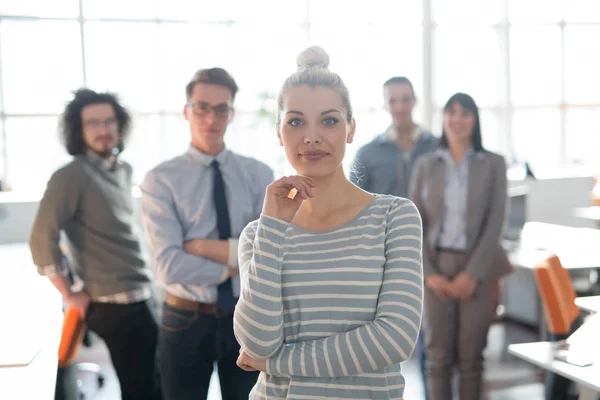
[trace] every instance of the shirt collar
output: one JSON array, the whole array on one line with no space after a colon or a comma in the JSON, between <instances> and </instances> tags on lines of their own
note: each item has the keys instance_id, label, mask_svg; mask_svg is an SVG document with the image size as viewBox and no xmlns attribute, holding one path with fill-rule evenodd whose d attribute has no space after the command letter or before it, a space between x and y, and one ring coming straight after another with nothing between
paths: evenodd
<instances>
[{"instance_id":1,"label":"shirt collar","mask_svg":"<svg viewBox=\"0 0 600 400\"><path fill-rule=\"evenodd\" d=\"M225 147L217 156L207 154L190 145L188 149L187 154L191 159L202 164L207 167L211 166L211 163L215 160L221 165L226 163L231 153L232 152Z\"/></svg>"},{"instance_id":2,"label":"shirt collar","mask_svg":"<svg viewBox=\"0 0 600 400\"><path fill-rule=\"evenodd\" d=\"M100 156L92 150L87 150L86 155L87 159L93 164L105 170L110 170L116 167L118 163L117 155L112 155L106 158Z\"/></svg>"},{"instance_id":3,"label":"shirt collar","mask_svg":"<svg viewBox=\"0 0 600 400\"><path fill-rule=\"evenodd\" d=\"M435 150L435 152L436 156L442 159L453 161L448 148L439 148ZM466 159L468 159L474 156L478 159L482 159L484 157L484 153L481 151L475 151L472 147L468 150L467 154Z\"/></svg>"},{"instance_id":4,"label":"shirt collar","mask_svg":"<svg viewBox=\"0 0 600 400\"><path fill-rule=\"evenodd\" d=\"M395 129L393 125L390 125L386 130L383 135L390 141L396 142L397 136L396 130ZM417 125L415 125L412 134L412 138L413 142L416 142L418 138L422 135L422 129Z\"/></svg>"}]
</instances>

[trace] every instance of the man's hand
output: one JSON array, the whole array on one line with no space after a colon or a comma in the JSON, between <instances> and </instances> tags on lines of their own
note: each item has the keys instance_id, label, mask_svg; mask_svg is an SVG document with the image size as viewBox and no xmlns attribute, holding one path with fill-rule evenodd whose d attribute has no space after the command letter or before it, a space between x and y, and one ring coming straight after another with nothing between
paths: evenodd
<instances>
[{"instance_id":1,"label":"man's hand","mask_svg":"<svg viewBox=\"0 0 600 400\"><path fill-rule=\"evenodd\" d=\"M427 287L433 291L440 301L445 302L447 298L452 297L450 298L455 298L450 281L444 276L440 274L434 274L429 276L425 279L425 283Z\"/></svg>"},{"instance_id":2,"label":"man's hand","mask_svg":"<svg viewBox=\"0 0 600 400\"><path fill-rule=\"evenodd\" d=\"M193 239L183 243L183 248L186 253L206 258L224 264L228 264L229 260L229 240L201 239Z\"/></svg>"},{"instance_id":3,"label":"man's hand","mask_svg":"<svg viewBox=\"0 0 600 400\"><path fill-rule=\"evenodd\" d=\"M454 278L451 284L451 290L454 296L462 300L470 300L472 297L477 286L477 282L475 278L466 272L462 272Z\"/></svg>"},{"instance_id":4,"label":"man's hand","mask_svg":"<svg viewBox=\"0 0 600 400\"><path fill-rule=\"evenodd\" d=\"M261 371L266 373L266 360L257 360L252 358L244 351L240 349L240 354L237 360L237 365L242 369L249 372L256 371Z\"/></svg>"},{"instance_id":5,"label":"man's hand","mask_svg":"<svg viewBox=\"0 0 600 400\"><path fill-rule=\"evenodd\" d=\"M228 270L227 278L230 278L239 275L239 270L236 268L228 267L227 266Z\"/></svg>"},{"instance_id":6,"label":"man's hand","mask_svg":"<svg viewBox=\"0 0 600 400\"><path fill-rule=\"evenodd\" d=\"M91 301L91 299L87 293L83 291L78 291L80 292L71 293L64 299L68 307L75 309L79 312L82 318L84 318L87 312L88 307Z\"/></svg>"},{"instance_id":7,"label":"man's hand","mask_svg":"<svg viewBox=\"0 0 600 400\"><path fill-rule=\"evenodd\" d=\"M184 251L190 254L196 255L198 256L205 257L207 246L208 248L208 240L204 239L193 239L188 241L184 242Z\"/></svg>"}]
</instances>

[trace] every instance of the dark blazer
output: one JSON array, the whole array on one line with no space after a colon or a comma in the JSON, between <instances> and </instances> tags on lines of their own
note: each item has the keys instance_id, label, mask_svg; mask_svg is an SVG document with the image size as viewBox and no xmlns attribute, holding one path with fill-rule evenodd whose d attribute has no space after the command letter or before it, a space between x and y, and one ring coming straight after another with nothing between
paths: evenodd
<instances>
[{"instance_id":1,"label":"dark blazer","mask_svg":"<svg viewBox=\"0 0 600 400\"><path fill-rule=\"evenodd\" d=\"M469 158L469 177L468 181L466 235L468 254L468 260L465 270L480 282L491 282L512 271L512 267L500 242L504 226L507 190L506 166L503 156L487 151L483 151ZM446 179L446 165L440 153L436 151L421 158L416 166L411 181L410 196L421 213L423 224L423 266L424 276L439 273L436 264L436 243L440 230L443 216Z\"/></svg>"}]
</instances>

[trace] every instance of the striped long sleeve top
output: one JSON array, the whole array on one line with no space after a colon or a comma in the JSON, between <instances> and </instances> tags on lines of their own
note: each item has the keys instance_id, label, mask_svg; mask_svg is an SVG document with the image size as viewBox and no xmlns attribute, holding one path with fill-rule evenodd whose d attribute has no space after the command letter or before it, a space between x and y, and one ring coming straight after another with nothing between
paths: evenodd
<instances>
[{"instance_id":1,"label":"striped long sleeve top","mask_svg":"<svg viewBox=\"0 0 600 400\"><path fill-rule=\"evenodd\" d=\"M377 196L351 221L338 228L323 232L310 231L289 223L264 215L246 227L240 239L239 254L241 293L234 317L235 334L243 349L253 358L267 359L267 373L261 373L250 397L254 399L402 399L405 386L399 363L409 358L414 348L420 327L423 293L422 260L422 228L420 215L413 203L406 199L383 195Z\"/></svg>"}]
</instances>

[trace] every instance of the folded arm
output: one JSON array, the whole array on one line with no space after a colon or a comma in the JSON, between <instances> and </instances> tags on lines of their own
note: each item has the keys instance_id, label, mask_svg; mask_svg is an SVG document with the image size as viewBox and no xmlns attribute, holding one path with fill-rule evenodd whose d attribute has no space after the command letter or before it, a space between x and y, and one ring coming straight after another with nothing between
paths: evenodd
<instances>
[{"instance_id":1,"label":"folded arm","mask_svg":"<svg viewBox=\"0 0 600 400\"><path fill-rule=\"evenodd\" d=\"M183 284L200 286L221 284L228 276L228 270L223 263L214 261L208 258L199 256L186 252L184 248L184 237L182 224L176 211L174 201L169 187L151 172L146 177L142 185L142 204L144 227L151 253L156 264L156 271L158 279L164 284Z\"/></svg>"}]
</instances>

